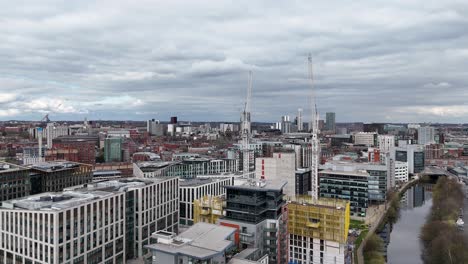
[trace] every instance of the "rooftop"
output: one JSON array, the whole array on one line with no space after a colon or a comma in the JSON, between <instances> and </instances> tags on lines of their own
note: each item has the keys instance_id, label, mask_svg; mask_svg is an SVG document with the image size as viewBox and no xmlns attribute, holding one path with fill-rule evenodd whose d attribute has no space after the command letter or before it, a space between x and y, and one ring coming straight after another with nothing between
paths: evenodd
<instances>
[{"instance_id":1,"label":"rooftop","mask_svg":"<svg viewBox=\"0 0 468 264\"><path fill-rule=\"evenodd\" d=\"M328 170L319 171L319 174L327 174L340 175L351 176L364 177L368 177L369 175L369 173L368 172L363 170L347 171L342 171L332 170L326 169Z\"/></svg>"},{"instance_id":2,"label":"rooftop","mask_svg":"<svg viewBox=\"0 0 468 264\"><path fill-rule=\"evenodd\" d=\"M318 207L331 209L335 210L346 211L347 204L350 202L346 200L336 199L328 199L326 198L314 199L310 196L304 195L306 196L301 196L289 197L288 200L289 203L293 203Z\"/></svg>"},{"instance_id":3,"label":"rooftop","mask_svg":"<svg viewBox=\"0 0 468 264\"><path fill-rule=\"evenodd\" d=\"M136 188L148 185L159 181L163 181L165 179L149 179L128 178L116 180L106 181L67 188L62 192L50 193L42 193L35 195L28 196L17 199L2 202L1 209L13 209L58 211L65 209L90 202L90 201L102 198L126 191L130 188Z\"/></svg>"},{"instance_id":4,"label":"rooftop","mask_svg":"<svg viewBox=\"0 0 468 264\"><path fill-rule=\"evenodd\" d=\"M161 231L157 232L151 235L159 241L155 244L146 246L148 249L167 253L175 255L184 255L200 259L207 259L219 254L223 254L229 247L233 246L233 241L227 239L235 233L236 229L234 228L200 222L192 226L188 229L177 236L175 234Z\"/></svg>"},{"instance_id":5,"label":"rooftop","mask_svg":"<svg viewBox=\"0 0 468 264\"><path fill-rule=\"evenodd\" d=\"M14 171L24 170L28 170L29 168L21 166L14 164L4 162L0 162L0 174Z\"/></svg>"},{"instance_id":6,"label":"rooftop","mask_svg":"<svg viewBox=\"0 0 468 264\"><path fill-rule=\"evenodd\" d=\"M31 168L36 169L42 171L49 172L53 171L66 170L78 167L83 164L69 161L46 161L48 162L43 162L32 165Z\"/></svg>"},{"instance_id":7,"label":"rooftop","mask_svg":"<svg viewBox=\"0 0 468 264\"><path fill-rule=\"evenodd\" d=\"M254 179L250 179L244 183L240 185L228 186L224 186L225 188L230 189L247 189L251 190L270 191L278 191L282 190L287 183L287 181L274 181L266 180Z\"/></svg>"},{"instance_id":8,"label":"rooftop","mask_svg":"<svg viewBox=\"0 0 468 264\"><path fill-rule=\"evenodd\" d=\"M179 186L184 187L192 187L199 186L227 179L231 178L230 177L226 177L222 178L223 177L211 178L208 177L204 178L200 178L196 177L198 178L188 179L180 179L179 182Z\"/></svg>"}]
</instances>

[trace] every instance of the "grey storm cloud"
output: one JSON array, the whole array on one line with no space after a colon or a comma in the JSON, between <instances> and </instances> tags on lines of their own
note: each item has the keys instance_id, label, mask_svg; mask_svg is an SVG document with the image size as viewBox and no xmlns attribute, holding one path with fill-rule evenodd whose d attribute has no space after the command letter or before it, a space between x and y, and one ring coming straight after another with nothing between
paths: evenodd
<instances>
[{"instance_id":1,"label":"grey storm cloud","mask_svg":"<svg viewBox=\"0 0 468 264\"><path fill-rule=\"evenodd\" d=\"M0 14L0 120L16 119L39 120L46 112L55 120L104 119L130 119L141 120L152 118L165 120L174 114L183 120L237 121L244 101L248 70L254 73L252 118L256 121L277 121L281 115L294 115L300 107L307 113L310 106L310 86L307 77L307 54L311 52L314 62L315 86L319 111L323 114L328 111L337 112L337 121L422 122L466 122L468 87L468 2L459 0L435 1L411 0L387 1L234 1L86 1L30 1L3 2Z\"/></svg>"}]
</instances>

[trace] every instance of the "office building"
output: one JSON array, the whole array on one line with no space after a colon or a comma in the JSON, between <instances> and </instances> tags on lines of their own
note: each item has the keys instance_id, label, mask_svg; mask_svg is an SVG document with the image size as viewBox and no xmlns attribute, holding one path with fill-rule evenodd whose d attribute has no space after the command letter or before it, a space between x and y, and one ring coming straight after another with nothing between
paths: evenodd
<instances>
[{"instance_id":1,"label":"office building","mask_svg":"<svg viewBox=\"0 0 468 264\"><path fill-rule=\"evenodd\" d=\"M331 263L344 264L348 252L347 243L350 219L350 204L348 201L331 199L321 199L315 200L308 196L302 196L291 199L287 204L288 212L289 254L289 263Z\"/></svg>"},{"instance_id":2,"label":"office building","mask_svg":"<svg viewBox=\"0 0 468 264\"><path fill-rule=\"evenodd\" d=\"M81 136L61 136L53 139L53 151L48 152L46 160L66 160L89 164L95 164L96 156L96 148L99 144L99 140L98 136L87 136L89 135ZM73 160L66 158L67 153L71 153L74 150L76 150L76 160Z\"/></svg>"},{"instance_id":3,"label":"office building","mask_svg":"<svg viewBox=\"0 0 468 264\"><path fill-rule=\"evenodd\" d=\"M368 132L380 134L382 135L385 134L385 124L383 123L366 123L368 124L363 124L363 130L364 132Z\"/></svg>"},{"instance_id":4,"label":"office building","mask_svg":"<svg viewBox=\"0 0 468 264\"><path fill-rule=\"evenodd\" d=\"M297 120L296 118L297 122L297 130L300 132L304 130L303 123L304 122L303 119L303 110L304 109L300 108L298 110Z\"/></svg>"},{"instance_id":5,"label":"office building","mask_svg":"<svg viewBox=\"0 0 468 264\"><path fill-rule=\"evenodd\" d=\"M295 194L298 195L304 195L308 194L309 191L311 191L311 172L310 168L298 168L295 172Z\"/></svg>"},{"instance_id":6,"label":"office building","mask_svg":"<svg viewBox=\"0 0 468 264\"><path fill-rule=\"evenodd\" d=\"M391 135L379 135L377 136L378 140L378 145L381 153L389 153L395 146L395 136Z\"/></svg>"},{"instance_id":7,"label":"office building","mask_svg":"<svg viewBox=\"0 0 468 264\"><path fill-rule=\"evenodd\" d=\"M105 139L104 156L105 162L121 162L123 159L123 154L122 149L124 141L125 140L121 137L109 137Z\"/></svg>"},{"instance_id":8,"label":"office building","mask_svg":"<svg viewBox=\"0 0 468 264\"><path fill-rule=\"evenodd\" d=\"M377 137L377 133L373 132L359 132L354 134L354 144L357 145L361 145L369 147L375 146L376 145Z\"/></svg>"},{"instance_id":9,"label":"office building","mask_svg":"<svg viewBox=\"0 0 468 264\"><path fill-rule=\"evenodd\" d=\"M381 203L385 201L387 192L391 186L390 166L371 163L365 163L343 162L328 162L323 166L323 170L319 172L320 197L350 200L350 208L353 215L365 216L369 203Z\"/></svg>"},{"instance_id":10,"label":"office building","mask_svg":"<svg viewBox=\"0 0 468 264\"><path fill-rule=\"evenodd\" d=\"M437 143L435 141L435 129L436 128L427 126L425 127L420 127L417 129L418 135L418 144L420 145L433 144Z\"/></svg>"},{"instance_id":11,"label":"office building","mask_svg":"<svg viewBox=\"0 0 468 264\"><path fill-rule=\"evenodd\" d=\"M394 170L393 168L394 175L393 177L396 182L405 183L403 182L408 182L409 178L408 164L407 162L395 161L394 164Z\"/></svg>"},{"instance_id":12,"label":"office building","mask_svg":"<svg viewBox=\"0 0 468 264\"><path fill-rule=\"evenodd\" d=\"M30 172L29 168L17 165L1 162L0 163L0 205L2 200L3 201L17 198L26 196L30 194L31 188L29 173Z\"/></svg>"},{"instance_id":13,"label":"office building","mask_svg":"<svg viewBox=\"0 0 468 264\"><path fill-rule=\"evenodd\" d=\"M425 163L425 159L424 146L420 145L406 145L403 147L398 147L394 149L391 153L393 160L403 162L408 162L408 171L410 174L421 173L424 169Z\"/></svg>"},{"instance_id":14,"label":"office building","mask_svg":"<svg viewBox=\"0 0 468 264\"><path fill-rule=\"evenodd\" d=\"M217 178L213 179L209 178L181 179L180 182L179 198L180 204L179 219L179 223L183 225L192 225L194 222L194 216L195 212L194 207L194 201L206 196L221 196L225 194L225 190L224 186L230 185L234 184L234 177L227 177L225 178Z\"/></svg>"},{"instance_id":15,"label":"office building","mask_svg":"<svg viewBox=\"0 0 468 264\"><path fill-rule=\"evenodd\" d=\"M0 235L2 239L0 246L0 263L48 263L52 264L71 263L124 263L128 260L136 259L142 261L150 256L145 246L150 244L150 235L157 231L178 232L178 178L171 178L154 180L130 179L102 182L79 186L67 189L60 193L43 193L5 202L0 206Z\"/></svg>"},{"instance_id":16,"label":"office building","mask_svg":"<svg viewBox=\"0 0 468 264\"><path fill-rule=\"evenodd\" d=\"M273 157L262 157L256 159L256 177L260 179L264 179L277 182L288 181L283 191L285 195L290 196L296 196L296 183L295 179L296 163L296 157L295 153L291 151L292 152L287 152L273 153Z\"/></svg>"},{"instance_id":17,"label":"office building","mask_svg":"<svg viewBox=\"0 0 468 264\"><path fill-rule=\"evenodd\" d=\"M46 150L45 148L33 147L24 147L23 150L23 160L22 164L25 165L30 165L44 161Z\"/></svg>"},{"instance_id":18,"label":"office building","mask_svg":"<svg viewBox=\"0 0 468 264\"><path fill-rule=\"evenodd\" d=\"M291 133L291 128L292 128L291 124L290 117L286 115L281 117L281 127L280 129L282 133Z\"/></svg>"},{"instance_id":19,"label":"office building","mask_svg":"<svg viewBox=\"0 0 468 264\"><path fill-rule=\"evenodd\" d=\"M353 141L352 135L350 134L340 134L336 135L332 135L331 138L331 146L334 147L340 147L344 145L346 143L352 143Z\"/></svg>"},{"instance_id":20,"label":"office building","mask_svg":"<svg viewBox=\"0 0 468 264\"><path fill-rule=\"evenodd\" d=\"M65 125L59 125L55 123L48 123L46 127L46 134L47 144L47 148L52 148L53 144L53 139L54 139L60 136L65 136L70 134L69 131L70 133L69 127Z\"/></svg>"},{"instance_id":21,"label":"office building","mask_svg":"<svg viewBox=\"0 0 468 264\"><path fill-rule=\"evenodd\" d=\"M197 223L185 231L178 235L163 231L156 232L152 236L156 243L146 246L152 253L152 264L174 264L197 263L211 263L226 264L229 260L236 248L234 242L234 238L235 228L205 223Z\"/></svg>"},{"instance_id":22,"label":"office building","mask_svg":"<svg viewBox=\"0 0 468 264\"><path fill-rule=\"evenodd\" d=\"M159 136L163 136L165 133L166 132L166 128L164 124L161 124L159 120L151 119L152 120L147 120L147 132L151 135Z\"/></svg>"},{"instance_id":23,"label":"office building","mask_svg":"<svg viewBox=\"0 0 468 264\"><path fill-rule=\"evenodd\" d=\"M333 112L327 112L326 115L325 129L326 131L330 131L335 132L336 130L336 125L335 120L336 114Z\"/></svg>"},{"instance_id":24,"label":"office building","mask_svg":"<svg viewBox=\"0 0 468 264\"><path fill-rule=\"evenodd\" d=\"M425 158L426 160L435 159L439 159L443 158L444 152L444 144L428 144L426 145L425 146ZM465 156L464 154L461 155ZM463 150L464 152L466 151L464 150Z\"/></svg>"},{"instance_id":25,"label":"office building","mask_svg":"<svg viewBox=\"0 0 468 264\"><path fill-rule=\"evenodd\" d=\"M239 171L238 162L236 159L217 159L196 158L179 161L168 162L162 161L157 161L139 162L133 164L133 174L137 177L146 178L150 178L164 176L177 176L183 178L194 178L200 175L217 175L223 173L234 173Z\"/></svg>"},{"instance_id":26,"label":"office building","mask_svg":"<svg viewBox=\"0 0 468 264\"><path fill-rule=\"evenodd\" d=\"M251 180L243 185L231 186L226 186L226 216L219 220L220 225L236 228L235 239L235 244L239 249L252 248L258 249L261 255L268 254L269 263L287 263L287 215L284 211L283 189L287 182L277 182L261 180Z\"/></svg>"},{"instance_id":27,"label":"office building","mask_svg":"<svg viewBox=\"0 0 468 264\"><path fill-rule=\"evenodd\" d=\"M91 183L93 175L92 170L93 169L92 165L73 162L65 161L50 161L36 164L31 166L30 180L31 184L31 194L38 194L44 192L57 192L61 191L65 188L77 185Z\"/></svg>"}]
</instances>

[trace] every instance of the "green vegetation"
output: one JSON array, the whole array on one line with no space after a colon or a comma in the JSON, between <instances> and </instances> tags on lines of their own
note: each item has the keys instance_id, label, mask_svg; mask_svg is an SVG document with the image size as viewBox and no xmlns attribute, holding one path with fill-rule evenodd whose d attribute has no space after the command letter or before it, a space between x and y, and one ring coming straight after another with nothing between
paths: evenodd
<instances>
[{"instance_id":1,"label":"green vegetation","mask_svg":"<svg viewBox=\"0 0 468 264\"><path fill-rule=\"evenodd\" d=\"M351 219L350 221L350 225L349 228L351 229L355 229L362 230L367 228L367 226L366 226L364 221L356 220Z\"/></svg>"},{"instance_id":2,"label":"green vegetation","mask_svg":"<svg viewBox=\"0 0 468 264\"><path fill-rule=\"evenodd\" d=\"M422 228L420 238L423 245L423 261L428 264L449 263L468 263L468 238L456 228L455 221L457 220L460 208L462 208L464 195L462 188L455 180L444 177L440 177L435 186L433 192L433 203L430 216L428 218L426 223Z\"/></svg>"},{"instance_id":3,"label":"green vegetation","mask_svg":"<svg viewBox=\"0 0 468 264\"><path fill-rule=\"evenodd\" d=\"M357 220L351 219L350 222L350 227L348 228L353 229L360 230L361 232L354 242L354 254L353 252L354 258L354 263L357 263L357 251L361 244L364 238L367 236L368 232L368 228L364 221Z\"/></svg>"},{"instance_id":4,"label":"green vegetation","mask_svg":"<svg viewBox=\"0 0 468 264\"><path fill-rule=\"evenodd\" d=\"M364 259L366 264L385 264L385 259L382 254L384 243L382 239L378 236L378 235L374 234L367 240L363 253L364 251Z\"/></svg>"}]
</instances>

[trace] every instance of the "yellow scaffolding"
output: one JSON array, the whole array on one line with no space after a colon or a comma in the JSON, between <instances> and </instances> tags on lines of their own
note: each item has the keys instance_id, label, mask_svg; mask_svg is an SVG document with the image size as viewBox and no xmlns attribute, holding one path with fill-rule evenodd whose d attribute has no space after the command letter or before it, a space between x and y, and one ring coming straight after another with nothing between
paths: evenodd
<instances>
[{"instance_id":1,"label":"yellow scaffolding","mask_svg":"<svg viewBox=\"0 0 468 264\"><path fill-rule=\"evenodd\" d=\"M225 202L224 198L215 196L205 196L197 200L194 200L194 223L203 222L214 224L216 224L220 217L224 216L225 212Z\"/></svg>"},{"instance_id":2,"label":"yellow scaffolding","mask_svg":"<svg viewBox=\"0 0 468 264\"><path fill-rule=\"evenodd\" d=\"M349 201L322 198L318 199L314 199L309 196L297 196L288 200L288 230L290 234L338 242L339 243L344 243L347 241L350 219L350 205Z\"/></svg>"}]
</instances>

